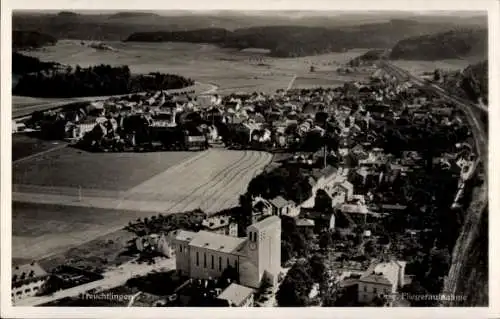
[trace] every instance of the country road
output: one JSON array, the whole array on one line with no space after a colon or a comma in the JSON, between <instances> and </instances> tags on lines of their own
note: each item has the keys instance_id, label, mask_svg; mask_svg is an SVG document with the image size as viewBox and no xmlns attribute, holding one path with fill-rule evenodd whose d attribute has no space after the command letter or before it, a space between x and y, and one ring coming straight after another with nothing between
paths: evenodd
<instances>
[{"instance_id":1,"label":"country road","mask_svg":"<svg viewBox=\"0 0 500 319\"><path fill-rule=\"evenodd\" d=\"M286 89L286 91L288 91L292 88L295 81L297 77L296 73L292 78L288 85Z\"/></svg>"}]
</instances>

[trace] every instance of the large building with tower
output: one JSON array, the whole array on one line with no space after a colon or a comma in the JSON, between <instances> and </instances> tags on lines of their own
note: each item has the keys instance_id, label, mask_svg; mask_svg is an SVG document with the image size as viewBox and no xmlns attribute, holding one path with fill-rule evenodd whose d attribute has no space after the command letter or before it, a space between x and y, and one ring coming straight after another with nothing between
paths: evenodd
<instances>
[{"instance_id":1,"label":"large building with tower","mask_svg":"<svg viewBox=\"0 0 500 319\"><path fill-rule=\"evenodd\" d=\"M276 216L271 216L247 227L247 238L241 238L214 233L206 231L193 232L181 230L176 233L173 242L176 254L176 268L182 274L194 278L207 279L220 277L227 267L235 268L239 277L239 284L253 288L259 288L264 281L272 285L276 285L281 266L281 219Z\"/></svg>"}]
</instances>

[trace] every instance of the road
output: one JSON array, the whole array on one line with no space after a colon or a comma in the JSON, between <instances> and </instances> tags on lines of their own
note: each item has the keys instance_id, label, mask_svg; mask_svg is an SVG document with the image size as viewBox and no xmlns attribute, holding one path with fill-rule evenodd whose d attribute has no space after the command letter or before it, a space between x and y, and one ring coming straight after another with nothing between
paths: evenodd
<instances>
[{"instance_id":1,"label":"road","mask_svg":"<svg viewBox=\"0 0 500 319\"><path fill-rule=\"evenodd\" d=\"M137 276L143 276L154 271L167 271L175 269L175 258L169 259L159 259L152 265L134 263L130 262L122 265L117 268L108 271L103 274L104 278L100 280L95 281L82 285L59 291L51 295L46 296L32 297L25 298L16 302L15 306L26 306L30 307L37 306L65 298L80 296L91 290L108 290L123 285L131 278Z\"/></svg>"},{"instance_id":2,"label":"road","mask_svg":"<svg viewBox=\"0 0 500 319\"><path fill-rule=\"evenodd\" d=\"M297 77L296 73L292 78L288 85L286 89L286 91L288 91L292 88L295 81Z\"/></svg>"}]
</instances>

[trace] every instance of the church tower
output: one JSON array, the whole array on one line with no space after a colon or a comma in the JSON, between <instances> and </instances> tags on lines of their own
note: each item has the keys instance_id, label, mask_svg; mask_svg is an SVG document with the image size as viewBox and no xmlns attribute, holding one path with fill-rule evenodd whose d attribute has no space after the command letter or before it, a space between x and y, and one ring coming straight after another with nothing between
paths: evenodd
<instances>
[{"instance_id":1,"label":"church tower","mask_svg":"<svg viewBox=\"0 0 500 319\"><path fill-rule=\"evenodd\" d=\"M259 222L251 225L247 229L246 253L247 257L246 267L247 275L242 276L241 283L251 287L258 288L261 284L262 280L267 280L270 284L275 285L281 268L281 219L276 216L271 216Z\"/></svg>"}]
</instances>

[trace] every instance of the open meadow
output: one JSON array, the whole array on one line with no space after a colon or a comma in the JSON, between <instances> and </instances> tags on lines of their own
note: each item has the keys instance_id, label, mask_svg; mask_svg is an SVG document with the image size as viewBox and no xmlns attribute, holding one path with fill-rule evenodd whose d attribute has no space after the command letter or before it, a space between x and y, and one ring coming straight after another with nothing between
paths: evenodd
<instances>
[{"instance_id":1,"label":"open meadow","mask_svg":"<svg viewBox=\"0 0 500 319\"><path fill-rule=\"evenodd\" d=\"M177 152L138 153L76 154L77 150L67 149L55 151L38 159L31 159L14 167L14 180L23 184L13 184L13 257L21 260L41 258L64 253L68 248L77 246L103 235L117 231L133 220L154 215L188 211L198 208L211 213L238 205L239 195L245 192L248 184L272 159L272 155L266 152L214 150L201 152L190 158L181 158L183 153ZM37 164L42 173L36 174L29 169ZM98 156L109 156L106 160Z\"/></svg>"},{"instance_id":2,"label":"open meadow","mask_svg":"<svg viewBox=\"0 0 500 319\"><path fill-rule=\"evenodd\" d=\"M61 40L54 46L46 47L41 50L24 53L36 57L44 61L52 61L75 66L79 65L83 67L97 64L128 65L133 73L141 73L156 72L173 73L192 78L196 81L217 85L221 93L228 93L242 91L255 91L272 92L286 87L294 75L300 76L308 74L310 66L314 65L318 70L333 70L357 56L362 54L368 50L357 49L346 52L325 54L315 56L295 58L270 58L264 50L245 50L241 51L229 48L222 48L207 44L177 43L145 43L123 42L105 42L118 51L110 51L98 50L82 45L78 40ZM331 79L335 83L335 73ZM323 80L318 84L325 84Z\"/></svg>"},{"instance_id":3,"label":"open meadow","mask_svg":"<svg viewBox=\"0 0 500 319\"><path fill-rule=\"evenodd\" d=\"M391 60L391 63L398 67L408 71L412 74L420 76L425 72L433 72L436 68L444 71L455 71L460 70L466 68L468 65L482 61L479 57L479 59L472 58L470 59L453 59L434 61L410 60Z\"/></svg>"}]
</instances>

